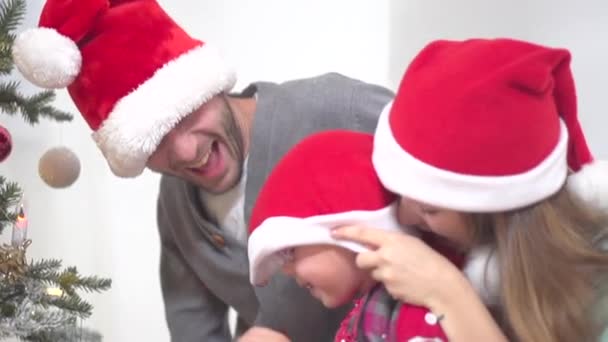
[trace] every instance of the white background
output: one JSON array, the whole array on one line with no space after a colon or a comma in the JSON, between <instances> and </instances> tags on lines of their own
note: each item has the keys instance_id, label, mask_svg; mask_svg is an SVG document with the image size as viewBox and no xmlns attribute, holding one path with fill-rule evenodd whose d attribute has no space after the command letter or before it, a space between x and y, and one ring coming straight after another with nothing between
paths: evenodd
<instances>
[{"instance_id":1,"label":"white background","mask_svg":"<svg viewBox=\"0 0 608 342\"><path fill-rule=\"evenodd\" d=\"M574 55L573 66L578 87L580 116L591 147L599 157L608 158L608 115L605 107L608 79L608 43L608 3L601 0L589 0L584 2L545 0L508 2L475 0L452 1L426 0L335 0L247 1L243 0L199 1L159 1L175 20L194 36L218 46L237 69L240 77L236 90L255 80L280 81L334 71L395 89L408 62L425 43L435 38L456 38L510 36L570 48ZM155 220L155 206L158 176L148 172L136 179L125 180L114 177L90 137L90 130L77 114L73 122L65 124L44 122L34 127L27 126L21 119L1 115L0 121L13 134L14 152L0 167L0 174L20 183L26 193L26 207L30 220L29 235L34 241L28 256L35 258L62 258L66 265L76 265L82 273L111 277L114 285L110 292L87 296L95 306L94 315L85 324L103 332L106 341L168 341L158 278L158 242ZM40 180L37 171L38 158L48 149L58 145L67 145L79 155L82 165L81 177L72 187L61 190L51 189ZM35 25L43 0L28 0L28 17L24 27ZM59 91L56 106L77 113L65 91ZM1 239L10 240L10 229ZM24 83L23 91L35 89Z\"/></svg>"}]
</instances>

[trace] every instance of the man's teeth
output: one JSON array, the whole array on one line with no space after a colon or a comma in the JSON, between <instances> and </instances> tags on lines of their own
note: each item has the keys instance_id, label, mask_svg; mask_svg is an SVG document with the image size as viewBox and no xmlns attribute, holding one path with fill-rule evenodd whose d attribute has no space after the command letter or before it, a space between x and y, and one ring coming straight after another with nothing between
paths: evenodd
<instances>
[{"instance_id":1,"label":"man's teeth","mask_svg":"<svg viewBox=\"0 0 608 342\"><path fill-rule=\"evenodd\" d=\"M211 152L211 148L209 148L209 149L203 157L193 168L200 168L204 167L207 163L209 159Z\"/></svg>"}]
</instances>

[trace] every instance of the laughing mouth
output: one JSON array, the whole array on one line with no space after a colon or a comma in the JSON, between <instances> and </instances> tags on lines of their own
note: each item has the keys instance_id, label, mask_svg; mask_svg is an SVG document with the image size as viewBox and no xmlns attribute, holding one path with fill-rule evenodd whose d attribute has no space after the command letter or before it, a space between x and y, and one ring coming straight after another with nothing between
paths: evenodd
<instances>
[{"instance_id":1,"label":"laughing mouth","mask_svg":"<svg viewBox=\"0 0 608 342\"><path fill-rule=\"evenodd\" d=\"M209 159L214 147L215 141L212 141L212 142L209 146L206 151L200 159L193 165L189 167L190 170L195 171L200 170L207 166Z\"/></svg>"}]
</instances>

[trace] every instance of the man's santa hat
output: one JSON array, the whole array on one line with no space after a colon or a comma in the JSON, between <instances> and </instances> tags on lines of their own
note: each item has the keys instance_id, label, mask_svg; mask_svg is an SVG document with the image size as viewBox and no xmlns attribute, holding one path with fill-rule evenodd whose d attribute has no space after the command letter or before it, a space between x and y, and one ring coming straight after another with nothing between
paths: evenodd
<instances>
[{"instance_id":1,"label":"man's santa hat","mask_svg":"<svg viewBox=\"0 0 608 342\"><path fill-rule=\"evenodd\" d=\"M13 55L16 66L25 77L36 85L47 88L67 88L76 106L94 133L93 137L115 174L124 177L134 177L142 172L149 156L153 153L164 136L183 118L195 110L215 95L232 88L235 82L234 72L226 65L217 50L208 44L191 37L170 18L155 0L48 0L41 13L39 27L25 31L15 41Z\"/></svg>"},{"instance_id":2,"label":"man's santa hat","mask_svg":"<svg viewBox=\"0 0 608 342\"><path fill-rule=\"evenodd\" d=\"M587 146L577 115L575 87L570 68L571 55L567 50L547 47L509 39L475 39L464 41L436 41L425 47L415 58L406 71L394 101L385 108L379 120L374 142L373 163L383 184L395 193L432 205L467 212L499 212L524 207L545 199L558 191L568 179L568 186L582 198L599 207L608 208L608 163L595 161Z\"/></svg>"},{"instance_id":3,"label":"man's santa hat","mask_svg":"<svg viewBox=\"0 0 608 342\"><path fill-rule=\"evenodd\" d=\"M250 222L250 235L248 247L251 283L255 285L264 285L284 262L283 251L296 246L325 244L339 246L358 252L365 250L364 246L351 242L334 240L331 236L331 229L342 225L361 224L391 231L404 231L399 225L396 218L396 197L384 189L377 177L371 162L373 143L372 135L352 131L334 130L314 134L303 140L288 152L280 161L269 176L260 193L253 210Z\"/></svg>"}]
</instances>

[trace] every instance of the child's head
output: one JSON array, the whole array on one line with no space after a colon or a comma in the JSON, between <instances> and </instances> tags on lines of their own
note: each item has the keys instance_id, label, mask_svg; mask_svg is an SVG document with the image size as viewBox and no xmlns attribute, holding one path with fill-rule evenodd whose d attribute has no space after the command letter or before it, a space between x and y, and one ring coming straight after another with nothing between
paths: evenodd
<instances>
[{"instance_id":1,"label":"child's head","mask_svg":"<svg viewBox=\"0 0 608 342\"><path fill-rule=\"evenodd\" d=\"M265 284L275 272L280 270L297 281L299 285L305 287L327 307L335 307L352 300L355 295L366 290L373 282L370 275L356 267L355 261L356 253L366 248L351 242L333 240L330 229L347 224L364 224L389 230L400 230L395 214L396 197L381 186L371 163L373 136L362 133L337 130L314 134L297 144L277 165L269 176L260 193L253 210L250 225L249 254L251 282L255 285Z\"/></svg>"},{"instance_id":2,"label":"child's head","mask_svg":"<svg viewBox=\"0 0 608 342\"><path fill-rule=\"evenodd\" d=\"M586 309L593 303L593 284L598 275L607 271L608 255L598 250L592 239L603 231L608 223L597 209L608 208L608 168L606 162L594 161L577 118L576 93L570 66L569 51L508 39L474 39L465 41L437 41L426 46L415 58L406 71L395 99L382 113L375 135L373 162L381 182L389 189L401 196L398 214L400 221L435 233L467 250L478 243L489 242L495 249L501 288L501 300L510 324L507 331L514 331L518 340L585 340L579 336L592 336ZM530 306L541 309L528 310Z\"/></svg>"},{"instance_id":3,"label":"child's head","mask_svg":"<svg viewBox=\"0 0 608 342\"><path fill-rule=\"evenodd\" d=\"M357 295L367 292L375 282L368 273L358 268L355 262L356 253L344 247L327 244L312 244L292 247L284 252L288 254L281 269L283 273L295 279L300 286L309 289L312 295L329 308L337 307L350 301Z\"/></svg>"}]
</instances>

